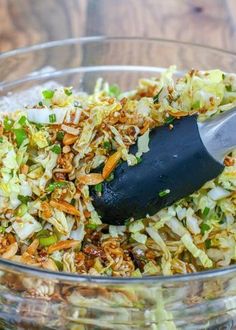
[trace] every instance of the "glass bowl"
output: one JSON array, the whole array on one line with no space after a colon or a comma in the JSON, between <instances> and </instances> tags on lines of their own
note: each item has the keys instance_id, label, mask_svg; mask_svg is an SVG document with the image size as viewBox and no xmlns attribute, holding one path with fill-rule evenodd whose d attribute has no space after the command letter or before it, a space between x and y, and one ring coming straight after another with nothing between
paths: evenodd
<instances>
[{"instance_id":1,"label":"glass bowl","mask_svg":"<svg viewBox=\"0 0 236 330\"><path fill-rule=\"evenodd\" d=\"M122 330L147 329L159 330L180 329L196 330L205 329L236 329L236 266L194 274L165 277L158 276L142 278L114 278L81 276L73 274L52 272L0 259L0 329L42 329L73 330L118 329ZM170 65L176 64L180 73L192 68L207 69L219 68L229 72L236 72L236 54L212 48L166 40L131 38L88 37L86 38L63 40L11 51L0 55L0 102L5 102L9 94L17 96L21 92L46 83L55 82L87 91L91 91L97 78L102 77L111 83L118 83L123 90L135 88L138 78L154 76Z\"/></svg>"}]
</instances>

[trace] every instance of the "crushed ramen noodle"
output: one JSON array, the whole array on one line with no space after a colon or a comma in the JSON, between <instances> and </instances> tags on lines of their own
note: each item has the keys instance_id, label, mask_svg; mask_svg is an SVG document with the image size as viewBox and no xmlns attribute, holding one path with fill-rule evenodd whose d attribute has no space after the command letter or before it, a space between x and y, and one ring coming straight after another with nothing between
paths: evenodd
<instances>
[{"instance_id":1,"label":"crushed ramen noodle","mask_svg":"<svg viewBox=\"0 0 236 330\"><path fill-rule=\"evenodd\" d=\"M93 276L138 277L142 276L182 274L222 267L235 263L236 257L236 149L224 159L225 169L220 176L204 185L200 190L151 216L135 221L128 219L123 227L103 224L93 204L90 194L91 186L98 194L102 194L103 180L113 180L115 167L122 161L133 167L142 161L142 154L148 150L149 132L155 127L166 124L175 130L173 120L196 113L200 121L236 107L236 75L224 73L219 70L204 71L192 70L178 79L174 79L176 67L172 66L158 78L141 79L136 90L121 92L118 86L109 84L101 79L97 81L93 95L74 91L72 87L58 87L42 90L41 100L34 104L29 104L12 112L1 112L0 140L0 254L2 258L54 271L62 271ZM129 147L138 141L138 152L135 156L129 152Z\"/></svg>"}]
</instances>

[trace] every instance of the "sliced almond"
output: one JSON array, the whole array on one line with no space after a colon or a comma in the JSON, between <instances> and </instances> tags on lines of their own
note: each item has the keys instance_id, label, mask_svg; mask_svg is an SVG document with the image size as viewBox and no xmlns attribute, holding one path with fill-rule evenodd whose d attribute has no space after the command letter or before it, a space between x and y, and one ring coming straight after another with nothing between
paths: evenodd
<instances>
[{"instance_id":1,"label":"sliced almond","mask_svg":"<svg viewBox=\"0 0 236 330\"><path fill-rule=\"evenodd\" d=\"M112 155L110 156L106 162L104 167L103 170L102 175L104 179L108 178L117 165L122 156L121 151L117 151Z\"/></svg>"},{"instance_id":2,"label":"sliced almond","mask_svg":"<svg viewBox=\"0 0 236 330\"><path fill-rule=\"evenodd\" d=\"M48 248L48 253L50 254L54 252L55 251L67 249L74 248L78 246L79 246L80 242L81 241L70 239L69 240L61 241L56 243L52 245Z\"/></svg>"},{"instance_id":3,"label":"sliced almond","mask_svg":"<svg viewBox=\"0 0 236 330\"><path fill-rule=\"evenodd\" d=\"M37 249L39 245L39 241L38 239L34 239L32 243L30 244L26 250L26 252L30 255L34 255L37 250Z\"/></svg>"},{"instance_id":4,"label":"sliced almond","mask_svg":"<svg viewBox=\"0 0 236 330\"><path fill-rule=\"evenodd\" d=\"M61 211L72 215L79 216L80 214L80 212L72 205L67 202L63 201L59 201L51 200L49 204L53 207Z\"/></svg>"},{"instance_id":5,"label":"sliced almond","mask_svg":"<svg viewBox=\"0 0 236 330\"><path fill-rule=\"evenodd\" d=\"M78 137L79 136L77 136L70 134L66 133L63 138L63 144L66 145L70 145L74 144Z\"/></svg>"},{"instance_id":6,"label":"sliced almond","mask_svg":"<svg viewBox=\"0 0 236 330\"><path fill-rule=\"evenodd\" d=\"M9 259L13 257L17 252L18 248L18 246L17 242L15 242L13 243L7 247L6 251L3 253L1 257L5 259Z\"/></svg>"},{"instance_id":7,"label":"sliced almond","mask_svg":"<svg viewBox=\"0 0 236 330\"><path fill-rule=\"evenodd\" d=\"M66 133L76 136L78 136L79 132L79 129L78 128L74 128L74 127L63 124L61 127L61 129L65 131Z\"/></svg>"},{"instance_id":8,"label":"sliced almond","mask_svg":"<svg viewBox=\"0 0 236 330\"><path fill-rule=\"evenodd\" d=\"M173 116L171 117L177 117L175 118L189 116L189 113L188 112L180 111L175 112L171 111L168 111L169 115Z\"/></svg>"},{"instance_id":9,"label":"sliced almond","mask_svg":"<svg viewBox=\"0 0 236 330\"><path fill-rule=\"evenodd\" d=\"M84 175L80 177L79 178L79 183L89 185L95 185L100 183L104 181L103 176L99 173L89 173L91 174Z\"/></svg>"}]
</instances>

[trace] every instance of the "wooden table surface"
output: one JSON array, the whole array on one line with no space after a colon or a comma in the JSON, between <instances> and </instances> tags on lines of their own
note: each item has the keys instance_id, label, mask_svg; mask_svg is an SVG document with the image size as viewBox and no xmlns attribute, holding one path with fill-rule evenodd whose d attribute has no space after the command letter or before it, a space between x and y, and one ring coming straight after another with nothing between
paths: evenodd
<instances>
[{"instance_id":1,"label":"wooden table surface","mask_svg":"<svg viewBox=\"0 0 236 330\"><path fill-rule=\"evenodd\" d=\"M137 36L164 38L188 41L236 51L236 0L51 0L47 1L33 0L0 0L0 52L37 43L60 39L90 35Z\"/></svg>"}]
</instances>

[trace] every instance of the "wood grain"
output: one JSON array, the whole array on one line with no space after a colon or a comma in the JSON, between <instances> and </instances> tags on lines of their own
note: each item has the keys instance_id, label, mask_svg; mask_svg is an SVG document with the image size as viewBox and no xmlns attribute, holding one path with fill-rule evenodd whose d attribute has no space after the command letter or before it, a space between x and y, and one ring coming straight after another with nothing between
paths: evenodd
<instances>
[{"instance_id":1,"label":"wood grain","mask_svg":"<svg viewBox=\"0 0 236 330\"><path fill-rule=\"evenodd\" d=\"M236 0L230 0L158 0L51 0L47 1L31 0L0 0L0 52L37 43L53 40L90 35L139 36L174 39L193 42L236 51Z\"/></svg>"}]
</instances>

